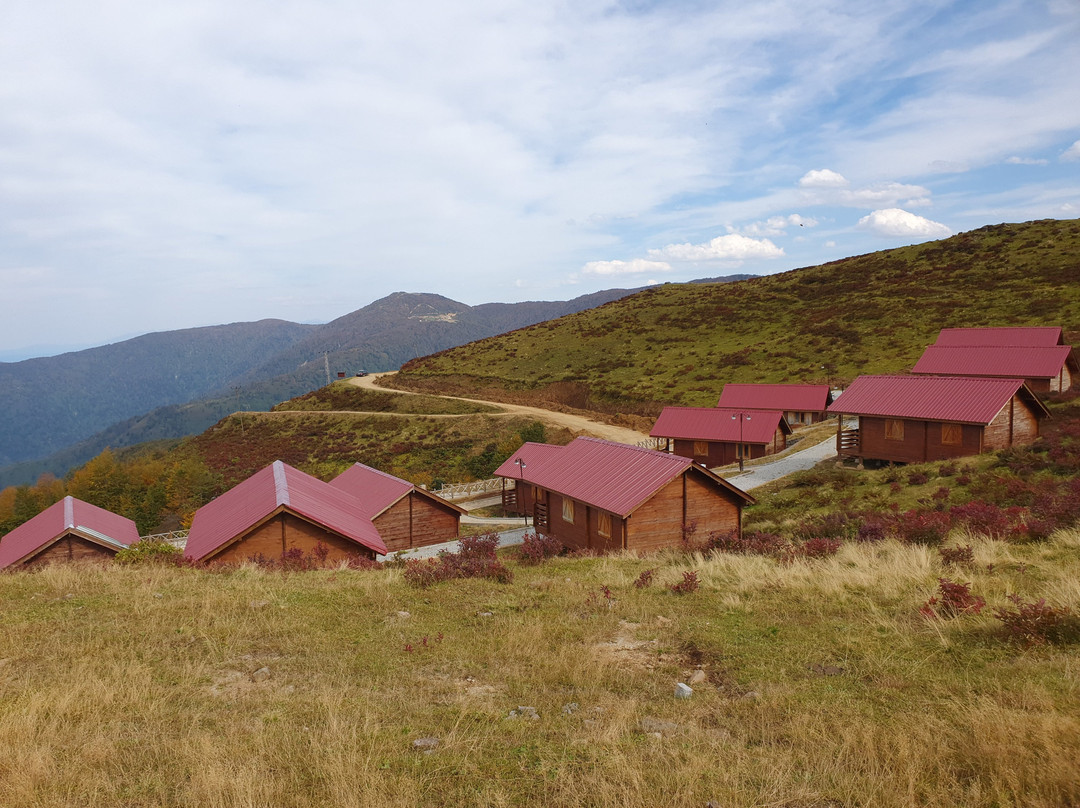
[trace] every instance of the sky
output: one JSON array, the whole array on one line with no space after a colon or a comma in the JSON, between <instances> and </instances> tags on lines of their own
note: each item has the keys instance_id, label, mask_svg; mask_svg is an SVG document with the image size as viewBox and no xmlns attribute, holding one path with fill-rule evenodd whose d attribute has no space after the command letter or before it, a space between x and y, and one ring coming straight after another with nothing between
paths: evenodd
<instances>
[{"instance_id":1,"label":"sky","mask_svg":"<svg viewBox=\"0 0 1080 808\"><path fill-rule=\"evenodd\" d=\"M0 26L0 359L8 361L115 341L142 333L273 317L300 322L326 322L395 291L436 292L466 303L572 298L592 291L742 273L766 274L943 237L989 224L1080 216L1080 6L1079 0L892 0L650 2L473 0L465 3L308 0L161 0L154 2L5 0Z\"/></svg>"}]
</instances>

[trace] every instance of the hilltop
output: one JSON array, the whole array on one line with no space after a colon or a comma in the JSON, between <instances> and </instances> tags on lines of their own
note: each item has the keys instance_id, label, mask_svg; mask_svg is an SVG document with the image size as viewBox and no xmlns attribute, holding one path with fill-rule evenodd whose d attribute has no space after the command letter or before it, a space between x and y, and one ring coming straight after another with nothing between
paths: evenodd
<instances>
[{"instance_id":1,"label":"hilltop","mask_svg":"<svg viewBox=\"0 0 1080 808\"><path fill-rule=\"evenodd\" d=\"M861 373L900 372L910 367L943 326L1060 325L1080 339L1080 220L1046 220L990 226L939 241L879 252L731 284L667 284L582 312L408 362L394 379L402 388L455 394L467 391L497 400L549 403L597 411L654 414L665 404L712 406L725 382L827 382L842 386Z\"/></svg>"},{"instance_id":2,"label":"hilltop","mask_svg":"<svg viewBox=\"0 0 1080 808\"><path fill-rule=\"evenodd\" d=\"M26 483L46 472L60 474L90 459L106 447L123 447L150 440L176 438L201 432L226 415L241 409L263 409L326 384L327 366L334 371L393 370L408 359L614 300L634 290L611 289L567 300L467 305L439 295L397 292L323 325L305 325L274 320L155 333L100 348L0 365L0 459L0 485Z\"/></svg>"}]
</instances>

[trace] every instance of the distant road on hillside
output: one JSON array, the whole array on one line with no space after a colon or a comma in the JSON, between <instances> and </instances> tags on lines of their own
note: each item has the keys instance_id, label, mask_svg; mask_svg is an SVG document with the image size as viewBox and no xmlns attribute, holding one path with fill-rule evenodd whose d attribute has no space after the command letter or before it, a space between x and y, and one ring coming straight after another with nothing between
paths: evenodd
<instances>
[{"instance_id":1,"label":"distant road on hillside","mask_svg":"<svg viewBox=\"0 0 1080 808\"><path fill-rule=\"evenodd\" d=\"M648 440L649 436L635 430L603 423L580 415L549 410L536 407L475 399L447 396L441 397L498 407L506 412L525 416L595 437L631 445ZM409 391L383 387L376 383L380 378L393 375L395 371L350 378L350 382L358 387L383 392L392 392L412 395L417 394Z\"/></svg>"}]
</instances>

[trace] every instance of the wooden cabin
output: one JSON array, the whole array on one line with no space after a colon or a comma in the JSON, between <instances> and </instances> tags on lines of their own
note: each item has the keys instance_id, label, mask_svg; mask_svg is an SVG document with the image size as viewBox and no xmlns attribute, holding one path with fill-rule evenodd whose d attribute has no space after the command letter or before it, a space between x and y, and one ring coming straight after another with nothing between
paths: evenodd
<instances>
[{"instance_id":1,"label":"wooden cabin","mask_svg":"<svg viewBox=\"0 0 1080 808\"><path fill-rule=\"evenodd\" d=\"M464 509L406 481L360 463L356 463L329 483L333 486L350 494L360 501L366 515L373 523L390 552L455 540L459 536L460 517L465 513Z\"/></svg>"},{"instance_id":2,"label":"wooden cabin","mask_svg":"<svg viewBox=\"0 0 1080 808\"><path fill-rule=\"evenodd\" d=\"M724 386L716 406L724 409L780 411L791 428L820 422L826 418L828 407L833 401L829 384L735 384L729 383Z\"/></svg>"},{"instance_id":3,"label":"wooden cabin","mask_svg":"<svg viewBox=\"0 0 1080 808\"><path fill-rule=\"evenodd\" d=\"M711 532L741 531L741 510L754 499L732 484L685 457L580 436L566 446L526 443L495 471L504 480L503 499L506 510L533 517L536 531L556 538L569 548L602 551L626 549L644 552L683 546L684 526L694 525L692 546L702 546Z\"/></svg>"},{"instance_id":4,"label":"wooden cabin","mask_svg":"<svg viewBox=\"0 0 1080 808\"><path fill-rule=\"evenodd\" d=\"M942 375L1024 379L1030 389L1039 394L1068 391L1080 372L1072 347L1065 344L1061 327L995 327L991 328L960 328L942 329L935 344L928 347L913 369L913 373L927 375Z\"/></svg>"},{"instance_id":5,"label":"wooden cabin","mask_svg":"<svg viewBox=\"0 0 1080 808\"><path fill-rule=\"evenodd\" d=\"M909 463L969 456L1013 446L1030 444L1039 436L1040 420L1050 415L1045 406L1021 379L1004 379L932 376L861 376L852 383L830 408L830 413L841 415L837 436L837 449L839 457ZM845 428L845 417L857 417L857 428Z\"/></svg>"},{"instance_id":6,"label":"wooden cabin","mask_svg":"<svg viewBox=\"0 0 1080 808\"><path fill-rule=\"evenodd\" d=\"M290 551L297 550L306 555L313 554L320 544L327 548L329 561L358 556L372 559L387 552L386 546L361 503L351 495L279 461L271 464L198 510L194 516L185 550L185 558L198 561L240 562L256 558L278 559Z\"/></svg>"},{"instance_id":7,"label":"wooden cabin","mask_svg":"<svg viewBox=\"0 0 1080 808\"><path fill-rule=\"evenodd\" d=\"M658 418L649 436L666 440L665 450L692 459L696 463L710 468L774 454L786 448L787 437L793 432L781 412L760 410L746 411L712 408L665 407Z\"/></svg>"},{"instance_id":8,"label":"wooden cabin","mask_svg":"<svg viewBox=\"0 0 1080 808\"><path fill-rule=\"evenodd\" d=\"M60 562L97 561L108 561L119 551L138 541L139 535L135 523L131 520L73 497L67 496L8 533L0 541L0 569L10 567L31 567Z\"/></svg>"}]
</instances>

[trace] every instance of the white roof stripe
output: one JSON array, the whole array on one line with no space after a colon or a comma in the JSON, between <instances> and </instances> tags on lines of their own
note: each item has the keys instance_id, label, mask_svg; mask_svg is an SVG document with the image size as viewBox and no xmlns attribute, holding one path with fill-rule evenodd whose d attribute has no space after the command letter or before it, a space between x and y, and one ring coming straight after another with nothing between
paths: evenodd
<instances>
[{"instance_id":1,"label":"white roof stripe","mask_svg":"<svg viewBox=\"0 0 1080 808\"><path fill-rule=\"evenodd\" d=\"M284 466L282 461L278 460L273 463L276 496L278 505L290 506L290 500L287 480Z\"/></svg>"}]
</instances>

